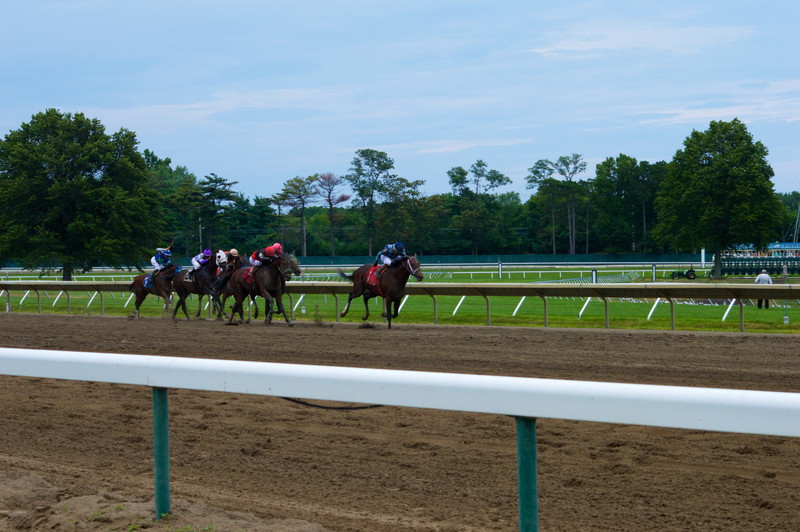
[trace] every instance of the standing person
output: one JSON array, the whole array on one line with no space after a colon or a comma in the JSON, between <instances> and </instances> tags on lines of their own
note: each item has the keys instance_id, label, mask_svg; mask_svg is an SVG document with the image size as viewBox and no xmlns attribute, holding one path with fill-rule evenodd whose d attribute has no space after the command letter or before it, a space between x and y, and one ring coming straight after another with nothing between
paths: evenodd
<instances>
[{"instance_id":1,"label":"standing person","mask_svg":"<svg viewBox=\"0 0 800 532\"><path fill-rule=\"evenodd\" d=\"M755 278L755 284L773 284L770 276L768 275L766 270L762 270L760 274ZM765 309L769 309L769 299L758 299L757 305L760 310L762 307L762 301Z\"/></svg>"}]
</instances>

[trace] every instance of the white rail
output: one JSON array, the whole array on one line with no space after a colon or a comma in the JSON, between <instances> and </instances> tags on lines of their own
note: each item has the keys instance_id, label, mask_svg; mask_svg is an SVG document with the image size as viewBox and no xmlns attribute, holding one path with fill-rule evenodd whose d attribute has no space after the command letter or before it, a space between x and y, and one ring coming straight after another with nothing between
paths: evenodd
<instances>
[{"instance_id":1,"label":"white rail","mask_svg":"<svg viewBox=\"0 0 800 532\"><path fill-rule=\"evenodd\" d=\"M593 382L357 368L317 366L157 356L0 348L0 374L138 385L152 387L153 399L155 515L157 519L170 512L169 473L168 388L178 388L461 411L515 416L517 429L519 514L519 531L538 532L538 499L535 426L537 417L800 437L800 394L794 393Z\"/></svg>"},{"instance_id":2,"label":"white rail","mask_svg":"<svg viewBox=\"0 0 800 532\"><path fill-rule=\"evenodd\" d=\"M717 431L800 437L800 393L738 390L545 379L287 364L157 356L0 348L0 374L226 392L365 403L530 417L538 417Z\"/></svg>"}]
</instances>

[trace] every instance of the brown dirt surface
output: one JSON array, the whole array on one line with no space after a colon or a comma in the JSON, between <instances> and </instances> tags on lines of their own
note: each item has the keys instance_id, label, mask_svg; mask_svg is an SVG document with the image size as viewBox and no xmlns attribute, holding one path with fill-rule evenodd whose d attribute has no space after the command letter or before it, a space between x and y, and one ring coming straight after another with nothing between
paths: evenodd
<instances>
[{"instance_id":1,"label":"brown dirt surface","mask_svg":"<svg viewBox=\"0 0 800 532\"><path fill-rule=\"evenodd\" d=\"M321 410L270 397L178 390L169 391L172 515L156 522L153 518L152 399L148 388L110 384L0 376L0 530L113 530L414 531L517 530L516 439L513 417L389 407L364 410ZM396 322L393 327L299 322L295 326L254 324L228 328L219 322L2 313L0 317L0 346L116 353L202 357L292 363L583 380L800 392L800 360L796 335L416 325ZM800 439L543 419L537 425L541 530L722 530L727 531L800 530Z\"/></svg>"}]
</instances>

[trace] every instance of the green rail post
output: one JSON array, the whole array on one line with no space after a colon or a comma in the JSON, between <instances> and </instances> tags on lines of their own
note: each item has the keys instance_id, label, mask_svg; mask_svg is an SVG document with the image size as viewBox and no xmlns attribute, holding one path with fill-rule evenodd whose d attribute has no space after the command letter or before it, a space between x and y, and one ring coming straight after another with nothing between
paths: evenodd
<instances>
[{"instance_id":1,"label":"green rail post","mask_svg":"<svg viewBox=\"0 0 800 532\"><path fill-rule=\"evenodd\" d=\"M153 407L154 451L155 518L158 520L170 512L169 444L168 413L168 392L166 388L152 387Z\"/></svg>"},{"instance_id":2,"label":"green rail post","mask_svg":"<svg viewBox=\"0 0 800 532\"><path fill-rule=\"evenodd\" d=\"M538 495L537 472L536 439L536 418L516 417L518 464L518 488L519 510L519 532L538 532Z\"/></svg>"}]
</instances>

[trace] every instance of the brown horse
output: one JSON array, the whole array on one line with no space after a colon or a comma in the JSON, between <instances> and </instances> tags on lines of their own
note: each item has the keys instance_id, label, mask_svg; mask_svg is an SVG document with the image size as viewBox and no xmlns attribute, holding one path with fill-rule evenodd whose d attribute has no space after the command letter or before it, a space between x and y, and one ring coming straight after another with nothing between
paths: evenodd
<instances>
[{"instance_id":1,"label":"brown horse","mask_svg":"<svg viewBox=\"0 0 800 532\"><path fill-rule=\"evenodd\" d=\"M340 268L338 271L340 276L354 282L353 290L349 295L348 302L339 316L343 317L348 313L350 305L353 299L363 296L366 312L361 320L367 320L369 316L368 300L374 297L382 296L384 300L384 309L382 316L387 318L388 328L391 328L391 320L398 317L400 304L405 292L405 287L411 274L420 282L423 278L420 264L415 254L414 256L407 256L393 264L383 272L379 280L379 288L367 283L367 277L372 267L368 264L359 268L351 275L346 274ZM394 311L392 314L392 304L394 304Z\"/></svg>"},{"instance_id":2,"label":"brown horse","mask_svg":"<svg viewBox=\"0 0 800 532\"><path fill-rule=\"evenodd\" d=\"M212 289L218 279L217 268L227 268L227 256L221 249L217 254L215 260L210 259L191 275L191 279L186 279L191 270L185 270L178 273L173 277L172 284L179 300L174 307L172 317L176 319L177 310L182 309L187 319L190 319L186 304L186 300L190 294L198 294L198 308L194 318L199 318L201 313L203 296L208 295L213 305L213 309L217 310L218 314L222 312L222 305L218 296Z\"/></svg>"},{"instance_id":3,"label":"brown horse","mask_svg":"<svg viewBox=\"0 0 800 532\"><path fill-rule=\"evenodd\" d=\"M149 274L141 274L135 277L133 281L128 288L135 296L135 309L130 317L138 317L140 307L147 295L152 294L165 299L165 313L168 309L172 290L172 279L177 273L181 271L181 267L174 264L170 264L154 274L154 280L149 288L145 287L145 279Z\"/></svg>"},{"instance_id":4,"label":"brown horse","mask_svg":"<svg viewBox=\"0 0 800 532\"><path fill-rule=\"evenodd\" d=\"M285 282L290 279L293 271L291 258L289 254L283 253L275 258L273 262L255 269L251 268L240 268L233 271L223 289L229 291L235 300L227 325L232 325L234 316L238 311L240 318L238 323L244 322L243 309L243 303L245 299L260 296L266 300L265 309L265 324L270 324L274 313L273 308L273 300L277 305L277 309L284 317L289 326L293 325L284 308L282 300L282 296L285 290Z\"/></svg>"},{"instance_id":5,"label":"brown horse","mask_svg":"<svg viewBox=\"0 0 800 532\"><path fill-rule=\"evenodd\" d=\"M219 280L215 285L214 289L221 297L221 315L218 315L218 320L223 314L226 319L228 316L224 310L224 306L228 298L233 295L233 289L228 282L235 270L242 267L247 268L243 261L239 261L239 265L233 266L229 263L228 269L219 274ZM295 255L290 253L289 256L291 274L281 276L282 280L281 292L285 294L285 284L286 280L290 280L292 274L300 276L302 272L299 266L299 262ZM253 317L257 320L259 313L258 304L256 305ZM252 302L255 303L256 294L253 291L250 296Z\"/></svg>"}]
</instances>

